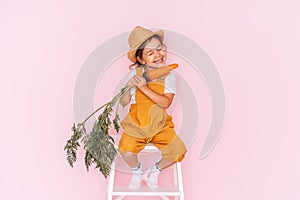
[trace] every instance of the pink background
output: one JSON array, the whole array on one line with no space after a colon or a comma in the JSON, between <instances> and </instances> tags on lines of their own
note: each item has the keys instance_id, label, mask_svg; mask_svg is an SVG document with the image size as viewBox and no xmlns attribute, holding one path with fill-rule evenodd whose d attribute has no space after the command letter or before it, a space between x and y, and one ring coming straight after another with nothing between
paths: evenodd
<instances>
[{"instance_id":1,"label":"pink background","mask_svg":"<svg viewBox=\"0 0 300 200\"><path fill-rule=\"evenodd\" d=\"M300 199L299 182L300 178L299 111L299 80L298 76L300 64L299 58L300 46L299 2L295 0L271 0L257 1L221 0L191 1L187 2L175 0L169 1L56 1L15 1L1 0L0 5L0 22L1 106L1 132L0 199L60 200L64 199L83 200L81 199L97 200L105 198L107 182L97 170L86 171L83 161L82 148L74 168L69 168L63 148L71 133L70 128L74 120L73 113L73 95L76 79L82 64L91 52L99 45L117 34L130 30L137 25L148 27L164 28L178 32L192 39L204 48L215 64L222 78L226 95L226 118L221 138L212 153L204 160L197 159L203 137L199 134L182 165L186 200L210 199L208 200ZM162 183L171 174L169 169L161 177ZM195 90L199 88L195 82Z\"/></svg>"}]
</instances>

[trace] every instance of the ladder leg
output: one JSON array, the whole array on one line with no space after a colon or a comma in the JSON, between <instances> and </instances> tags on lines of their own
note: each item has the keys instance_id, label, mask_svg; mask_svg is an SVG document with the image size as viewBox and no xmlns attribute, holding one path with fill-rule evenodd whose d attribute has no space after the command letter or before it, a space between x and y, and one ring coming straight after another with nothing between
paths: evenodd
<instances>
[{"instance_id":1,"label":"ladder leg","mask_svg":"<svg viewBox=\"0 0 300 200\"><path fill-rule=\"evenodd\" d=\"M177 163L175 163L174 166L174 171L173 169L174 177L174 186L179 189L178 184L178 174ZM180 198L177 196L175 196L174 199L177 200Z\"/></svg>"},{"instance_id":2,"label":"ladder leg","mask_svg":"<svg viewBox=\"0 0 300 200\"><path fill-rule=\"evenodd\" d=\"M163 200L168 200L170 199L166 196L161 196L159 197Z\"/></svg>"},{"instance_id":3,"label":"ladder leg","mask_svg":"<svg viewBox=\"0 0 300 200\"><path fill-rule=\"evenodd\" d=\"M107 193L107 200L112 200L112 195L114 184L115 168L115 164L116 160L114 160L111 165L111 171L109 177L109 181Z\"/></svg>"},{"instance_id":4,"label":"ladder leg","mask_svg":"<svg viewBox=\"0 0 300 200\"><path fill-rule=\"evenodd\" d=\"M183 183L182 176L181 163L178 162L176 163L178 175L178 183L180 194L180 200L184 200L184 196Z\"/></svg>"},{"instance_id":5,"label":"ladder leg","mask_svg":"<svg viewBox=\"0 0 300 200\"><path fill-rule=\"evenodd\" d=\"M178 187L178 171L177 167L178 169L177 164L176 162L174 165L174 172L173 170L174 176L174 186L177 187Z\"/></svg>"}]
</instances>

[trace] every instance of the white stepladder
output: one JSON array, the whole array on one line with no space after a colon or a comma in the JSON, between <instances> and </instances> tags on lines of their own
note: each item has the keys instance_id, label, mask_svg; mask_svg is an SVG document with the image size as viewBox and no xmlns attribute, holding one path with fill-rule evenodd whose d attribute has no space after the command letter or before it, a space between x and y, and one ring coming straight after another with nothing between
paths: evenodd
<instances>
[{"instance_id":1,"label":"white stepladder","mask_svg":"<svg viewBox=\"0 0 300 200\"><path fill-rule=\"evenodd\" d=\"M127 196L160 196L162 200L169 200L168 196L174 196L176 200L184 200L183 182L182 179L181 163L179 162L178 162L173 165L174 169L174 186L172 187L159 187L154 189L146 187L141 187L140 189L134 190L127 187L123 187L117 186L114 185L115 181L114 179L115 177L115 161L114 161L111 166L111 170L109 178L109 183L107 191L107 200L112 200L114 196L118 197L114 200L121 200ZM146 145L142 152L151 152L160 151L154 145Z\"/></svg>"}]
</instances>

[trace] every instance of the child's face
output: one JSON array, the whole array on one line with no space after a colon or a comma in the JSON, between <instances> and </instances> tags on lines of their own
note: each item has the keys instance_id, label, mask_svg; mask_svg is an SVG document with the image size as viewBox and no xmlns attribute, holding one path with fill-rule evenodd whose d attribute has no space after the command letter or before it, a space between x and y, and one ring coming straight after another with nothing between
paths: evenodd
<instances>
[{"instance_id":1,"label":"child's face","mask_svg":"<svg viewBox=\"0 0 300 200\"><path fill-rule=\"evenodd\" d=\"M165 66L165 64L167 56L166 51L166 47L162 44L160 42L157 38L152 38L148 44L145 47L143 51L142 57L139 61L143 64L148 64L146 65L150 68L161 68L159 67Z\"/></svg>"}]
</instances>

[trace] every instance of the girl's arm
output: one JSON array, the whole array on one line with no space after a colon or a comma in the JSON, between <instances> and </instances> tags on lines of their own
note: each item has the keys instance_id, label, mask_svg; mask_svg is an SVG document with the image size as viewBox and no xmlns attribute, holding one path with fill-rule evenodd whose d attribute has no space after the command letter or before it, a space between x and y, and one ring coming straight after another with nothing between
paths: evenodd
<instances>
[{"instance_id":1,"label":"girl's arm","mask_svg":"<svg viewBox=\"0 0 300 200\"><path fill-rule=\"evenodd\" d=\"M162 95L158 93L157 93L147 86L146 81L143 77L135 75L132 79L133 84L142 92L147 96L154 102L160 106L165 109L169 107L171 105L174 95L175 94L169 93L167 93Z\"/></svg>"},{"instance_id":2,"label":"girl's arm","mask_svg":"<svg viewBox=\"0 0 300 200\"><path fill-rule=\"evenodd\" d=\"M129 104L129 103L131 99L130 90L128 91L121 97L120 101L119 101L122 106L124 107Z\"/></svg>"},{"instance_id":3,"label":"girl's arm","mask_svg":"<svg viewBox=\"0 0 300 200\"><path fill-rule=\"evenodd\" d=\"M129 103L131 99L131 94L130 94L131 89L125 93L120 99L120 101L119 101L122 106L124 107L129 104ZM133 79L134 79L134 75L137 73L135 71L131 71L127 80L128 80L125 86L127 86L134 87L135 85Z\"/></svg>"},{"instance_id":4,"label":"girl's arm","mask_svg":"<svg viewBox=\"0 0 300 200\"><path fill-rule=\"evenodd\" d=\"M171 104L174 96L175 95L171 93L167 93L162 95L157 93L150 88L146 85L142 86L139 89L154 102L160 106L161 107L165 109L167 109Z\"/></svg>"}]
</instances>

